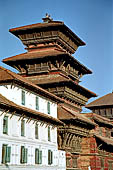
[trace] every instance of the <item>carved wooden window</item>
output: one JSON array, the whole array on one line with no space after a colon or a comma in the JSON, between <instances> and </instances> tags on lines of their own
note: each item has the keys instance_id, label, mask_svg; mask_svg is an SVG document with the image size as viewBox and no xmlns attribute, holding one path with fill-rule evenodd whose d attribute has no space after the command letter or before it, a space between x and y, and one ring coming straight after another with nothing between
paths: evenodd
<instances>
[{"instance_id":1,"label":"carved wooden window","mask_svg":"<svg viewBox=\"0 0 113 170\"><path fill-rule=\"evenodd\" d=\"M100 162L101 160L101 168L104 168L104 158L101 158Z\"/></svg>"},{"instance_id":2,"label":"carved wooden window","mask_svg":"<svg viewBox=\"0 0 113 170\"><path fill-rule=\"evenodd\" d=\"M73 158L72 162L73 164L73 168L77 168L77 158Z\"/></svg>"},{"instance_id":3,"label":"carved wooden window","mask_svg":"<svg viewBox=\"0 0 113 170\"><path fill-rule=\"evenodd\" d=\"M10 162L11 156L11 147L7 146L9 145L3 144L2 149L2 162L3 164L8 163Z\"/></svg>"},{"instance_id":4,"label":"carved wooden window","mask_svg":"<svg viewBox=\"0 0 113 170\"><path fill-rule=\"evenodd\" d=\"M3 121L3 134L8 134L8 116L4 116Z\"/></svg>"},{"instance_id":5,"label":"carved wooden window","mask_svg":"<svg viewBox=\"0 0 113 170\"><path fill-rule=\"evenodd\" d=\"M70 167L70 158L66 158L66 167Z\"/></svg>"},{"instance_id":6,"label":"carved wooden window","mask_svg":"<svg viewBox=\"0 0 113 170\"><path fill-rule=\"evenodd\" d=\"M106 114L109 118L110 116L111 118L112 112L111 108L107 108L106 110Z\"/></svg>"},{"instance_id":7,"label":"carved wooden window","mask_svg":"<svg viewBox=\"0 0 113 170\"><path fill-rule=\"evenodd\" d=\"M108 169L109 170L113 170L112 162L109 162Z\"/></svg>"},{"instance_id":8,"label":"carved wooden window","mask_svg":"<svg viewBox=\"0 0 113 170\"><path fill-rule=\"evenodd\" d=\"M102 132L103 128L101 127L99 127L99 135L102 136Z\"/></svg>"},{"instance_id":9,"label":"carved wooden window","mask_svg":"<svg viewBox=\"0 0 113 170\"><path fill-rule=\"evenodd\" d=\"M75 138L72 142L72 151L75 152L80 152L81 150L81 140L79 138L75 137Z\"/></svg>"},{"instance_id":10,"label":"carved wooden window","mask_svg":"<svg viewBox=\"0 0 113 170\"><path fill-rule=\"evenodd\" d=\"M28 155L28 149L23 146L21 146L21 156L20 154L21 158L20 156L20 162L23 163L27 163Z\"/></svg>"},{"instance_id":11,"label":"carved wooden window","mask_svg":"<svg viewBox=\"0 0 113 170\"><path fill-rule=\"evenodd\" d=\"M110 138L111 134L111 133L110 129L106 129L106 137Z\"/></svg>"}]
</instances>

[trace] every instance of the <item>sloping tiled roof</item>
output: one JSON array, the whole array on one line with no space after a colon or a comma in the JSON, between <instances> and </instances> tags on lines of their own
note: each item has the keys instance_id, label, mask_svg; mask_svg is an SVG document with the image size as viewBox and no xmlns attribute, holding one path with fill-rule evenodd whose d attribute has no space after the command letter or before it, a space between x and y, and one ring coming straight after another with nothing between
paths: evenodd
<instances>
[{"instance_id":1,"label":"sloping tiled roof","mask_svg":"<svg viewBox=\"0 0 113 170\"><path fill-rule=\"evenodd\" d=\"M45 97L48 98L48 97L52 99L54 101L63 102L63 100L53 94L52 94L36 85L29 81L25 78L9 70L2 67L0 67L0 83L10 82L14 81L15 82L21 84L21 85L31 89L32 92L32 90L35 91L37 93L39 93Z\"/></svg>"},{"instance_id":2,"label":"sloping tiled roof","mask_svg":"<svg viewBox=\"0 0 113 170\"><path fill-rule=\"evenodd\" d=\"M113 124L110 119L104 117L100 115L93 113L84 113L84 117L85 116L94 120L97 122L99 122L106 125L107 126L111 126L113 129Z\"/></svg>"},{"instance_id":3,"label":"sloping tiled roof","mask_svg":"<svg viewBox=\"0 0 113 170\"><path fill-rule=\"evenodd\" d=\"M72 80L67 76L62 75L64 74L58 73L60 74L54 73L56 74L48 74L35 76L31 76L27 78L26 76L26 78L31 81L35 84L41 85L42 84L49 84L53 83L66 82Z\"/></svg>"},{"instance_id":4,"label":"sloping tiled roof","mask_svg":"<svg viewBox=\"0 0 113 170\"><path fill-rule=\"evenodd\" d=\"M72 120L76 122L76 121L83 122L87 124L89 124L93 126L97 125L94 123L86 117L81 114L80 113L76 111L71 109L72 108L67 108L67 107L62 105L61 107L61 104L58 108L58 117L62 122L63 120L66 121L64 120L72 121Z\"/></svg>"},{"instance_id":5,"label":"sloping tiled roof","mask_svg":"<svg viewBox=\"0 0 113 170\"><path fill-rule=\"evenodd\" d=\"M50 57L53 56L51 57L60 56L65 56L69 57L71 62L73 62L73 65L74 63L77 68L78 66L78 70L80 67L81 72L83 72L85 74L91 74L92 72L91 70L86 67L82 64L76 59L71 55L61 50L53 49L55 50L44 51L32 52L28 52L24 53L14 56L3 59L3 62L12 66L13 64L13 62L28 60L39 59Z\"/></svg>"},{"instance_id":6,"label":"sloping tiled roof","mask_svg":"<svg viewBox=\"0 0 113 170\"><path fill-rule=\"evenodd\" d=\"M9 31L13 34L17 36L18 36L18 33L21 32L21 33L27 31L27 30L31 30L36 29L34 30L39 29L37 30L45 28L47 29L48 28L50 28L50 29L55 27L56 29L57 27L62 29L68 33L76 42L77 40L78 45L80 46L85 45L85 42L84 42L73 32L63 23L65 22L57 21L52 21L48 23L39 23L28 25L15 28L10 29Z\"/></svg>"},{"instance_id":7,"label":"sloping tiled roof","mask_svg":"<svg viewBox=\"0 0 113 170\"><path fill-rule=\"evenodd\" d=\"M35 120L36 119L40 121L43 121L51 123L57 125L63 125L64 123L57 119L49 115L47 115L43 113L30 109L26 107L21 106L11 101L5 97L0 94L0 106L4 108L5 111L6 109L6 112L9 108L9 111L13 111L11 110L15 111L20 114L24 113L27 117L31 117L35 116Z\"/></svg>"},{"instance_id":8,"label":"sloping tiled roof","mask_svg":"<svg viewBox=\"0 0 113 170\"><path fill-rule=\"evenodd\" d=\"M59 73L57 74L56 72L55 74L51 74L38 76L34 76L30 78L29 76L28 79L29 80L31 81L35 84L39 84L37 85L46 84L56 83L63 82L70 82L74 89L75 86L77 91L77 89L79 90L84 93L84 92L88 95L90 95L90 97L96 97L97 95L91 91L85 88L72 80L67 76L63 75L65 74Z\"/></svg>"},{"instance_id":9,"label":"sloping tiled roof","mask_svg":"<svg viewBox=\"0 0 113 170\"><path fill-rule=\"evenodd\" d=\"M101 140L103 142L107 144L108 145L112 145L113 147L113 138L109 138L100 136L96 134L94 136Z\"/></svg>"},{"instance_id":10,"label":"sloping tiled roof","mask_svg":"<svg viewBox=\"0 0 113 170\"><path fill-rule=\"evenodd\" d=\"M91 108L103 106L113 106L113 93L109 93L109 94L103 96L97 99L90 103L85 106L87 108Z\"/></svg>"},{"instance_id":11,"label":"sloping tiled roof","mask_svg":"<svg viewBox=\"0 0 113 170\"><path fill-rule=\"evenodd\" d=\"M3 59L4 64L5 63L8 63L14 61L12 62L17 61L15 62L22 60L38 59L40 59L45 57L54 56L61 55L65 54L66 56L66 53L60 50L61 51L57 50L50 50L48 51L44 51L32 52L28 52L24 53L14 56Z\"/></svg>"}]
</instances>

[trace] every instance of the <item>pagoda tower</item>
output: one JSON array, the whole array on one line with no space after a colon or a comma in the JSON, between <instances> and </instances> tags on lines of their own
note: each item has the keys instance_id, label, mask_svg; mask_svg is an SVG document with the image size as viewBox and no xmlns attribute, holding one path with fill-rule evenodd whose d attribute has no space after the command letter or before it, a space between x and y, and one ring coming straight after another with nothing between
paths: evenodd
<instances>
[{"instance_id":1,"label":"pagoda tower","mask_svg":"<svg viewBox=\"0 0 113 170\"><path fill-rule=\"evenodd\" d=\"M57 21L53 21L47 13L45 18L43 18L43 23L39 23L20 27L10 29L9 31L21 40L24 45L25 45L27 52L22 54L7 58L3 60L3 62L15 68L19 71L19 74L25 77L29 80L45 89L54 94L64 99L70 103L71 107L77 108L75 109L80 112L82 107L87 102L89 98L97 96L92 92L79 85L80 79L83 75L89 74L93 73L90 70L74 58L72 55L77 50L79 46L84 46L85 44L81 39L66 26L63 22Z\"/></svg>"},{"instance_id":2,"label":"pagoda tower","mask_svg":"<svg viewBox=\"0 0 113 170\"><path fill-rule=\"evenodd\" d=\"M20 75L26 78L30 81L56 95L63 99L64 103L58 103L58 119L64 122L65 126L62 126L57 129L58 135L58 148L66 151L66 170L88 170L90 163L90 149L89 145L87 141L90 136L90 130L94 129L95 125L91 120L80 114L82 108L91 97L96 97L96 94L83 87L79 83L81 77L87 74L93 73L86 67L74 58L72 55L77 50L79 46L84 46L85 44L81 39L66 26L63 22L57 21L53 21L48 14L43 19L43 23L39 23L20 27L10 29L9 31L21 40L24 45L27 52L25 53L10 57L3 60L3 62L17 69ZM86 153L88 156L87 158Z\"/></svg>"}]
</instances>

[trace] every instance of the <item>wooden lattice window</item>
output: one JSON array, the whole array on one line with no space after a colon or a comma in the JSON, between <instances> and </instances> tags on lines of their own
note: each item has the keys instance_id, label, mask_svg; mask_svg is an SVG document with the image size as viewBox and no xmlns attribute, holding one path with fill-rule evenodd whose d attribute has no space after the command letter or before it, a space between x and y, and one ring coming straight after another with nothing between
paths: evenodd
<instances>
[{"instance_id":1,"label":"wooden lattice window","mask_svg":"<svg viewBox=\"0 0 113 170\"><path fill-rule=\"evenodd\" d=\"M113 170L113 167L112 169L113 166L112 167L113 164L112 162L109 162L108 170Z\"/></svg>"},{"instance_id":2,"label":"wooden lattice window","mask_svg":"<svg viewBox=\"0 0 113 170\"><path fill-rule=\"evenodd\" d=\"M73 164L73 168L77 168L77 158L73 158L72 162Z\"/></svg>"},{"instance_id":3,"label":"wooden lattice window","mask_svg":"<svg viewBox=\"0 0 113 170\"><path fill-rule=\"evenodd\" d=\"M101 158L101 168L105 167L104 166L104 158Z\"/></svg>"}]
</instances>

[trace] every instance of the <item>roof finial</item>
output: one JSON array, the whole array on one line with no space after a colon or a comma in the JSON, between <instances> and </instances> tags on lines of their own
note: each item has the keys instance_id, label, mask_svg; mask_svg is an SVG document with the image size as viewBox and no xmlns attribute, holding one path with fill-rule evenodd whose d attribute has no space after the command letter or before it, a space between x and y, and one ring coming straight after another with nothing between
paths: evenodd
<instances>
[{"instance_id":1,"label":"roof finial","mask_svg":"<svg viewBox=\"0 0 113 170\"><path fill-rule=\"evenodd\" d=\"M47 22L48 23L52 21L53 21L53 20L49 14L47 13L46 12L46 17L41 19L44 21L42 22Z\"/></svg>"}]
</instances>

